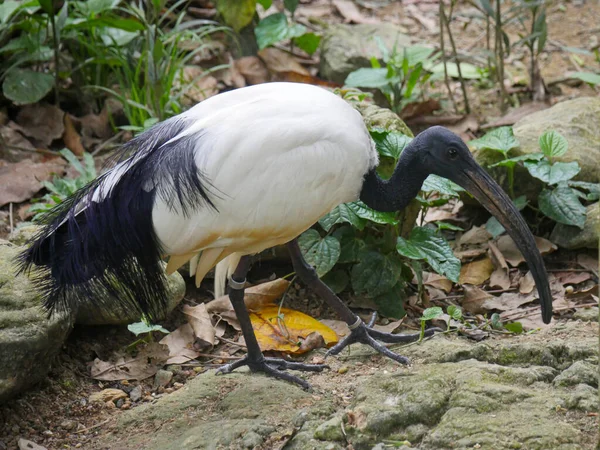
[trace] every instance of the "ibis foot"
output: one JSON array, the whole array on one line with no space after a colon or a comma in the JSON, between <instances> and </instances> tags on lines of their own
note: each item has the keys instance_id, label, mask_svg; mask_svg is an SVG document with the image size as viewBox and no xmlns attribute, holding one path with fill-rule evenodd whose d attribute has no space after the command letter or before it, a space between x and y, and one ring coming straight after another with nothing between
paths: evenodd
<instances>
[{"instance_id":1,"label":"ibis foot","mask_svg":"<svg viewBox=\"0 0 600 450\"><path fill-rule=\"evenodd\" d=\"M297 362L288 361L280 358L261 357L259 360L246 356L239 360L221 367L217 370L216 374L227 374L240 367L244 366L248 366L252 372L262 372L269 376L300 385L305 390L310 389L310 384L301 378L282 371L285 370L295 370L316 372L320 372L329 367L327 364L308 364Z\"/></svg>"},{"instance_id":2,"label":"ibis foot","mask_svg":"<svg viewBox=\"0 0 600 450\"><path fill-rule=\"evenodd\" d=\"M377 340L387 343L407 343L417 341L420 337L420 333L408 334L403 335L387 333L378 331L372 328L376 319L376 313L373 313L368 325L358 319L356 326L351 326L351 330L350 334L337 344L328 350L327 355L337 355L347 346L354 343L361 343L369 346L373 348L379 353L392 359L402 364L409 364L409 359L390 350ZM444 331L438 328L432 328L425 331L424 337L428 337L432 335L437 331Z\"/></svg>"}]
</instances>

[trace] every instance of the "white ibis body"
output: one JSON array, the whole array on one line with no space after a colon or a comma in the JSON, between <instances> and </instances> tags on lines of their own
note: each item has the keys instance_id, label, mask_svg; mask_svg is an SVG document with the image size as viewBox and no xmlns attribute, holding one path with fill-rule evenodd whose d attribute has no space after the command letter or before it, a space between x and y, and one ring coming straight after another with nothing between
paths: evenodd
<instances>
[{"instance_id":1,"label":"white ibis body","mask_svg":"<svg viewBox=\"0 0 600 450\"><path fill-rule=\"evenodd\" d=\"M201 251L196 273L198 283L217 262L230 255L232 266L242 257L294 239L338 204L360 199L372 208L385 211L400 210L417 195L426 177L432 173L451 179L469 191L501 222L525 255L538 286L544 321L551 321L551 298L543 262L526 224L502 189L479 167L460 138L440 126L419 134L405 149L391 178L385 182L376 175L378 156L360 114L341 98L317 86L287 83L268 83L216 95L182 114L158 124L123 146L116 166L55 209L42 232L22 256L23 267L38 266L42 269L40 285L45 291L45 306L50 310L73 307L83 301L100 301L96 291L110 291L122 308L138 308L148 315L158 314L165 303L167 289L160 259L170 256L168 268L172 272ZM320 285L319 289L348 323L357 318L329 291ZM296 251L295 266L310 277Z\"/></svg>"}]
</instances>

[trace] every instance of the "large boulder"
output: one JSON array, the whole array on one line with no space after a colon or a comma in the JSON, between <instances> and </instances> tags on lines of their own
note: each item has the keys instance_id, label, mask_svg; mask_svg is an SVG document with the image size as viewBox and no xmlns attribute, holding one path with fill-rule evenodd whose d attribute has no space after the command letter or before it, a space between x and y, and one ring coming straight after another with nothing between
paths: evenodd
<instances>
[{"instance_id":1,"label":"large boulder","mask_svg":"<svg viewBox=\"0 0 600 450\"><path fill-rule=\"evenodd\" d=\"M554 130L562 134L568 142L569 150L563 157L554 158L558 161L578 161L581 169L576 179L591 182L600 182L600 97L583 97L559 103L550 108L533 113L518 121L513 128L515 136L520 141L520 147L515 151L515 155L539 152L538 138L546 131Z\"/></svg>"},{"instance_id":2,"label":"large boulder","mask_svg":"<svg viewBox=\"0 0 600 450\"><path fill-rule=\"evenodd\" d=\"M600 203L597 202L587 207L587 215L583 230L577 227L561 224L557 224L553 230L549 240L561 247L569 249L590 248L598 248L600 237Z\"/></svg>"},{"instance_id":3,"label":"large boulder","mask_svg":"<svg viewBox=\"0 0 600 450\"><path fill-rule=\"evenodd\" d=\"M320 66L320 76L326 79L343 84L349 73L362 67L371 67L370 59L375 56L381 61L382 54L375 37L379 37L386 47L391 50L395 45L397 49L409 46L414 43L411 37L405 34L403 28L390 23L383 23L379 24L361 24L355 25L343 24L331 26L325 33L322 40Z\"/></svg>"},{"instance_id":4,"label":"large boulder","mask_svg":"<svg viewBox=\"0 0 600 450\"><path fill-rule=\"evenodd\" d=\"M14 261L20 248L6 241L0 241L0 403L44 379L54 358L60 349L72 326L73 320L70 314L58 313L49 318L40 305L40 296L35 290L29 278L25 274L15 275L16 269Z\"/></svg>"}]
</instances>

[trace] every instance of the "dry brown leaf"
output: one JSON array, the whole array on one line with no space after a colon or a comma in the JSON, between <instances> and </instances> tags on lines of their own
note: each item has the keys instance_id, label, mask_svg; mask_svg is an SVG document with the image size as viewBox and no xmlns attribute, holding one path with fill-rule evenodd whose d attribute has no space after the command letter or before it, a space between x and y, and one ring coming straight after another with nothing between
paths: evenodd
<instances>
[{"instance_id":1,"label":"dry brown leaf","mask_svg":"<svg viewBox=\"0 0 600 450\"><path fill-rule=\"evenodd\" d=\"M325 347L326 345L325 341L322 335L315 331L307 336L305 339L301 340L300 347L296 353L305 353L312 350Z\"/></svg>"},{"instance_id":2,"label":"dry brown leaf","mask_svg":"<svg viewBox=\"0 0 600 450\"><path fill-rule=\"evenodd\" d=\"M563 284L578 284L588 280L591 278L591 274L588 272L570 272L567 271L563 272L554 272L554 276Z\"/></svg>"},{"instance_id":3,"label":"dry brown leaf","mask_svg":"<svg viewBox=\"0 0 600 450\"><path fill-rule=\"evenodd\" d=\"M522 305L532 302L536 299L536 295L532 294L527 294L525 295L520 293L506 292L497 297L492 297L486 300L483 304L484 309L488 310L511 311L518 309Z\"/></svg>"},{"instance_id":4,"label":"dry brown leaf","mask_svg":"<svg viewBox=\"0 0 600 450\"><path fill-rule=\"evenodd\" d=\"M207 311L206 304L202 303L202 304L195 306L184 305L183 312L187 317L188 321L194 332L196 339L193 347L201 351L206 351L213 348L215 341L215 328L213 327L210 315Z\"/></svg>"},{"instance_id":5,"label":"dry brown leaf","mask_svg":"<svg viewBox=\"0 0 600 450\"><path fill-rule=\"evenodd\" d=\"M36 149L24 136L14 129L0 124L0 141L4 145L0 145L0 159L9 162L17 162L22 160L31 158Z\"/></svg>"},{"instance_id":6,"label":"dry brown leaf","mask_svg":"<svg viewBox=\"0 0 600 450\"><path fill-rule=\"evenodd\" d=\"M199 353L193 349L195 338L194 332L190 324L186 323L164 337L159 343L167 346L169 351L168 359L165 364L179 364L187 362L198 357Z\"/></svg>"},{"instance_id":7,"label":"dry brown leaf","mask_svg":"<svg viewBox=\"0 0 600 450\"><path fill-rule=\"evenodd\" d=\"M433 34L437 34L439 30L437 21L428 16L424 15L419 8L418 8L413 4L407 4L405 8L405 12L412 18L421 24L429 33Z\"/></svg>"},{"instance_id":8,"label":"dry brown leaf","mask_svg":"<svg viewBox=\"0 0 600 450\"><path fill-rule=\"evenodd\" d=\"M245 289L244 302L249 310L259 309L265 305L272 304L285 292L289 285L289 281L279 278L272 281L254 286ZM206 309L208 313L215 314L233 310L228 294L223 296L211 301L206 304Z\"/></svg>"},{"instance_id":9,"label":"dry brown leaf","mask_svg":"<svg viewBox=\"0 0 600 450\"><path fill-rule=\"evenodd\" d=\"M222 69L212 72L212 74L216 79L224 84L229 87L241 88L246 86L246 81L244 76L239 72L238 67L230 54L226 54L229 60L228 66Z\"/></svg>"},{"instance_id":10,"label":"dry brown leaf","mask_svg":"<svg viewBox=\"0 0 600 450\"><path fill-rule=\"evenodd\" d=\"M214 314L218 317L226 322L236 330L241 332L241 326L237 317L234 311L232 310L230 311L225 311L218 313Z\"/></svg>"},{"instance_id":11,"label":"dry brown leaf","mask_svg":"<svg viewBox=\"0 0 600 450\"><path fill-rule=\"evenodd\" d=\"M336 332L336 334L340 337L346 336L350 334L350 330L346 322L338 320L324 319L319 321Z\"/></svg>"},{"instance_id":12,"label":"dry brown leaf","mask_svg":"<svg viewBox=\"0 0 600 450\"><path fill-rule=\"evenodd\" d=\"M473 314L478 314L487 312L483 305L488 299L492 298L492 296L483 290L475 286L466 285L463 286L464 292L464 296L462 300L461 305L464 310Z\"/></svg>"},{"instance_id":13,"label":"dry brown leaf","mask_svg":"<svg viewBox=\"0 0 600 450\"><path fill-rule=\"evenodd\" d=\"M535 282L532 274L529 270L519 281L519 292L522 294L530 294L533 290L535 287Z\"/></svg>"},{"instance_id":14,"label":"dry brown leaf","mask_svg":"<svg viewBox=\"0 0 600 450\"><path fill-rule=\"evenodd\" d=\"M276 48L269 47L259 51L258 55L265 64L269 71L276 74L290 71L299 73L310 77L309 71L300 64L296 59L296 58L288 53Z\"/></svg>"},{"instance_id":15,"label":"dry brown leaf","mask_svg":"<svg viewBox=\"0 0 600 450\"><path fill-rule=\"evenodd\" d=\"M506 260L512 267L516 267L523 262L525 262L524 258L511 237L507 235L502 235L497 241L496 245ZM551 242L543 238L535 236L534 238L538 249L543 256L556 250L557 246Z\"/></svg>"},{"instance_id":16,"label":"dry brown leaf","mask_svg":"<svg viewBox=\"0 0 600 450\"><path fill-rule=\"evenodd\" d=\"M363 16L362 14L354 2L349 0L334 0L332 2L340 14L345 20L345 22L349 23L362 24L375 24L380 23L378 19Z\"/></svg>"},{"instance_id":17,"label":"dry brown leaf","mask_svg":"<svg viewBox=\"0 0 600 450\"><path fill-rule=\"evenodd\" d=\"M537 111L549 108L549 105L544 102L531 102L522 105L519 107L511 110L506 114L500 118L481 127L483 129L497 128L503 126L512 126L521 119Z\"/></svg>"},{"instance_id":18,"label":"dry brown leaf","mask_svg":"<svg viewBox=\"0 0 600 450\"><path fill-rule=\"evenodd\" d=\"M339 341L336 333L324 324L309 316L298 311L273 305L265 307L250 313L253 329L262 352L270 350L292 353L300 353L304 351L301 345L301 341L306 339L309 335L316 332L322 336L327 347L333 345Z\"/></svg>"},{"instance_id":19,"label":"dry brown leaf","mask_svg":"<svg viewBox=\"0 0 600 450\"><path fill-rule=\"evenodd\" d=\"M0 167L0 207L10 203L19 203L30 199L38 192L42 189L41 181L47 181L51 179L53 174L61 175L64 171L65 163L62 158L53 158L44 162L34 162L30 159L21 161L16 163L8 163Z\"/></svg>"},{"instance_id":20,"label":"dry brown leaf","mask_svg":"<svg viewBox=\"0 0 600 450\"><path fill-rule=\"evenodd\" d=\"M107 388L102 390L103 391L96 392L90 395L89 400L90 403L97 402L105 403L108 401L116 401L120 399L124 399L128 397L127 393L120 389L111 388Z\"/></svg>"},{"instance_id":21,"label":"dry brown leaf","mask_svg":"<svg viewBox=\"0 0 600 450\"><path fill-rule=\"evenodd\" d=\"M404 120L409 121L411 118L418 117L430 114L442 108L438 100L432 99L427 100L418 102L412 102L403 107L399 114L400 117Z\"/></svg>"},{"instance_id":22,"label":"dry brown leaf","mask_svg":"<svg viewBox=\"0 0 600 450\"><path fill-rule=\"evenodd\" d=\"M249 85L260 84L269 81L270 77L269 72L265 64L257 56L247 56L239 59L234 63L237 69Z\"/></svg>"},{"instance_id":23,"label":"dry brown leaf","mask_svg":"<svg viewBox=\"0 0 600 450\"><path fill-rule=\"evenodd\" d=\"M424 272L423 275L423 284L439 289L443 290L447 295L452 289L453 283L447 278L443 276L436 273Z\"/></svg>"},{"instance_id":24,"label":"dry brown leaf","mask_svg":"<svg viewBox=\"0 0 600 450\"><path fill-rule=\"evenodd\" d=\"M396 321L392 321L386 325L382 325L376 324L373 327L375 330L387 333L392 333L396 330L402 325L403 321L404 320L398 320Z\"/></svg>"},{"instance_id":25,"label":"dry brown leaf","mask_svg":"<svg viewBox=\"0 0 600 450\"><path fill-rule=\"evenodd\" d=\"M297 72L291 71L286 71L277 73L274 78L278 81L292 82L305 84L309 84L333 88L340 88L343 86L337 83L321 79L315 76L301 74Z\"/></svg>"},{"instance_id":26,"label":"dry brown leaf","mask_svg":"<svg viewBox=\"0 0 600 450\"><path fill-rule=\"evenodd\" d=\"M185 66L183 69L182 77L184 84L192 83L192 87L187 90L183 96L182 103L188 105L197 103L217 94L218 92L218 82L216 78L211 75L205 74L205 72L200 66Z\"/></svg>"},{"instance_id":27,"label":"dry brown leaf","mask_svg":"<svg viewBox=\"0 0 600 450\"><path fill-rule=\"evenodd\" d=\"M53 141L62 137L64 130L64 125L63 120L64 112L54 105L43 103L35 103L37 104L27 105L21 108L16 118L16 123L17 127L14 127L15 124L9 123L10 126L15 128L26 136L34 139L41 145L47 148Z\"/></svg>"},{"instance_id":28,"label":"dry brown leaf","mask_svg":"<svg viewBox=\"0 0 600 450\"><path fill-rule=\"evenodd\" d=\"M64 127L63 140L66 147L77 156L82 156L85 151L81 141L81 137L75 128L72 120L70 114L64 114Z\"/></svg>"},{"instance_id":29,"label":"dry brown leaf","mask_svg":"<svg viewBox=\"0 0 600 450\"><path fill-rule=\"evenodd\" d=\"M511 285L511 281L509 275L508 270L503 268L497 268L491 273L489 285L492 288L499 288L504 290L509 289Z\"/></svg>"},{"instance_id":30,"label":"dry brown leaf","mask_svg":"<svg viewBox=\"0 0 600 450\"><path fill-rule=\"evenodd\" d=\"M484 339L489 336L489 333L484 331L480 329L471 329L464 327L460 327L458 332L462 335L466 336L468 338L476 341L480 341Z\"/></svg>"},{"instance_id":31,"label":"dry brown leaf","mask_svg":"<svg viewBox=\"0 0 600 450\"><path fill-rule=\"evenodd\" d=\"M488 232L484 226L479 227L475 226L469 230L462 235L457 244L461 246L473 245L477 245L487 243L493 236Z\"/></svg>"},{"instance_id":32,"label":"dry brown leaf","mask_svg":"<svg viewBox=\"0 0 600 450\"><path fill-rule=\"evenodd\" d=\"M479 122L476 116L472 115L467 115L455 124L448 125L447 128L451 131L458 135L466 142L472 140L479 128Z\"/></svg>"},{"instance_id":33,"label":"dry brown leaf","mask_svg":"<svg viewBox=\"0 0 600 450\"><path fill-rule=\"evenodd\" d=\"M108 381L127 380L142 380L154 376L167 360L169 356L169 351L167 346L157 343L149 343L134 358L127 355L118 355L114 361L103 361L96 358L91 365L91 377L95 379Z\"/></svg>"},{"instance_id":34,"label":"dry brown leaf","mask_svg":"<svg viewBox=\"0 0 600 450\"><path fill-rule=\"evenodd\" d=\"M426 286L425 289L425 294L423 301L424 306L429 300L433 300L442 299L446 298L446 293L441 289L436 288L428 286Z\"/></svg>"},{"instance_id":35,"label":"dry brown leaf","mask_svg":"<svg viewBox=\"0 0 600 450\"><path fill-rule=\"evenodd\" d=\"M460 284L480 285L489 279L494 269L493 264L489 257L486 257L466 264L461 267L459 281Z\"/></svg>"}]
</instances>

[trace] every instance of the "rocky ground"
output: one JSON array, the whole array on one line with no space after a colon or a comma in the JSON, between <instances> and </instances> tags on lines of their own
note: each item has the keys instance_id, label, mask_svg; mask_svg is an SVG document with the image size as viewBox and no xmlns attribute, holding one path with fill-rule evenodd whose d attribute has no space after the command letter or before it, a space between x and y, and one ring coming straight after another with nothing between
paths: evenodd
<instances>
[{"instance_id":1,"label":"rocky ground","mask_svg":"<svg viewBox=\"0 0 600 450\"><path fill-rule=\"evenodd\" d=\"M598 343L596 323L574 321L558 324L551 329L517 338L498 339L475 344L462 338L438 336L425 342L396 349L411 358L413 364L408 368L372 354L369 348L357 345L339 358L329 360L331 371L306 376L314 388L308 393L281 381L245 373L217 377L212 370L199 375L178 391L115 417L105 426L108 433L88 442L86 449L207 449L220 448L353 449L392 448L445 449L591 449L596 445L598 404Z\"/></svg>"}]
</instances>

